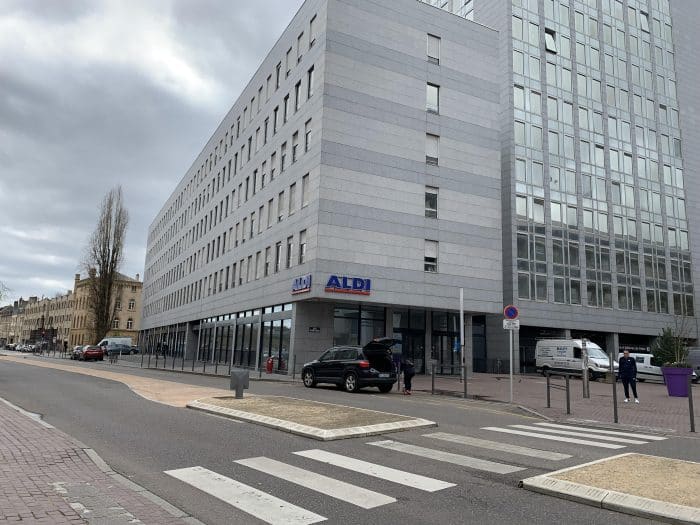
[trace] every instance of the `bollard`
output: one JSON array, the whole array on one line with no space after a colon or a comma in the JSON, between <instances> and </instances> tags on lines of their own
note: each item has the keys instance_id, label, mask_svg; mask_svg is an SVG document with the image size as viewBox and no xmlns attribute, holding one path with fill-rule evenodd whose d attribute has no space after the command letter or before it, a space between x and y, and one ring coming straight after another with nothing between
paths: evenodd
<instances>
[{"instance_id":1,"label":"bollard","mask_svg":"<svg viewBox=\"0 0 700 525\"><path fill-rule=\"evenodd\" d=\"M571 415L570 406L570 377L568 374L565 376L566 380L566 397L567 415Z\"/></svg>"},{"instance_id":2,"label":"bollard","mask_svg":"<svg viewBox=\"0 0 700 525\"><path fill-rule=\"evenodd\" d=\"M550 376L549 372L545 372L546 380L546 390L547 404L547 408L551 408L550 389Z\"/></svg>"},{"instance_id":3,"label":"bollard","mask_svg":"<svg viewBox=\"0 0 700 525\"><path fill-rule=\"evenodd\" d=\"M696 432L695 427L695 419L693 403L692 379L692 373L688 377L688 400L689 404L690 426L690 431L694 433Z\"/></svg>"},{"instance_id":4,"label":"bollard","mask_svg":"<svg viewBox=\"0 0 700 525\"><path fill-rule=\"evenodd\" d=\"M292 358L292 377L293 381L295 380L296 370L296 355L293 355Z\"/></svg>"},{"instance_id":5,"label":"bollard","mask_svg":"<svg viewBox=\"0 0 700 525\"><path fill-rule=\"evenodd\" d=\"M249 370L240 370L232 369L230 379L230 390L235 390L236 393L235 396L238 399L243 398L243 390L249 388Z\"/></svg>"},{"instance_id":6,"label":"bollard","mask_svg":"<svg viewBox=\"0 0 700 525\"><path fill-rule=\"evenodd\" d=\"M435 367L436 369L435 363L431 363L431 395L433 395L435 391Z\"/></svg>"}]
</instances>

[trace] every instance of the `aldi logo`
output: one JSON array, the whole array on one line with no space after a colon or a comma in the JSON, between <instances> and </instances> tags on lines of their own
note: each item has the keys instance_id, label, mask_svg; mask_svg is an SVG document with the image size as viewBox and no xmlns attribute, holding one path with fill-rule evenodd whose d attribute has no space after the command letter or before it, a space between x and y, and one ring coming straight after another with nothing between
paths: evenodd
<instances>
[{"instance_id":1,"label":"aldi logo","mask_svg":"<svg viewBox=\"0 0 700 525\"><path fill-rule=\"evenodd\" d=\"M291 293L296 294L308 292L311 290L312 280L312 274L308 274L303 276L295 278L293 282L292 287Z\"/></svg>"},{"instance_id":2,"label":"aldi logo","mask_svg":"<svg viewBox=\"0 0 700 525\"><path fill-rule=\"evenodd\" d=\"M371 280L363 278L332 275L329 278L325 287L325 292L353 294L360 295L371 295Z\"/></svg>"}]
</instances>

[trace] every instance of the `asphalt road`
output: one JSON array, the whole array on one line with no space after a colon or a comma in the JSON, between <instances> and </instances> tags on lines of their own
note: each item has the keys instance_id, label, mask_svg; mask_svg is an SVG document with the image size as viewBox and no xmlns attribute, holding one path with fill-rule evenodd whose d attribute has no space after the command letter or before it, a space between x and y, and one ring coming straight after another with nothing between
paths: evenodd
<instances>
[{"instance_id":1,"label":"asphalt road","mask_svg":"<svg viewBox=\"0 0 700 525\"><path fill-rule=\"evenodd\" d=\"M372 522L385 524L542 523L643 523L641 519L525 491L516 487L520 479L623 452L637 451L700 461L699 441L679 438L610 450L493 432L482 428L532 424L539 421L526 415L505 412L496 405L463 402L457 399L415 395L410 397L384 396L368 392L352 395L333 389L305 389L299 385L252 382L252 392L308 398L423 417L439 422L439 428L325 443L258 426L147 401L120 383L61 371L4 362L0 362L0 396L23 408L42 415L46 421L95 449L112 468L207 524L260 523L257 519L163 472L167 470L201 466L328 518L328 523L363 524ZM371 509L364 509L233 462L260 455L393 497L397 501ZM436 492L426 492L292 454L311 449L319 449L456 484ZM387 440L509 464L525 469L511 474L498 474L368 445L373 442ZM431 439L424 435L438 431L568 454L573 457L557 461L540 459ZM225 380L196 376L180 376L162 372L120 369L124 372L202 385L225 387ZM74 363L78 366L104 367L109 365Z\"/></svg>"}]
</instances>

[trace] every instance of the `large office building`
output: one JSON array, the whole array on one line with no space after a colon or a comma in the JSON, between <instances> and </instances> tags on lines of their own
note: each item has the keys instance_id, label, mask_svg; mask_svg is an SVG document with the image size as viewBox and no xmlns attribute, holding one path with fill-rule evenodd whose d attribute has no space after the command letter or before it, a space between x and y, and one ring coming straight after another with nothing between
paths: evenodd
<instances>
[{"instance_id":1,"label":"large office building","mask_svg":"<svg viewBox=\"0 0 700 525\"><path fill-rule=\"evenodd\" d=\"M614 352L620 347L647 348L662 328L681 319L688 337L696 338L693 278L699 258L690 251L700 240L693 224L699 195L691 183L700 165L700 136L697 106L699 64L693 58L692 26L700 8L693 0L436 0L429 1L306 0L154 221L149 231L144 287L143 343L167 340L173 352L192 358L254 368L271 356L280 371L314 357L332 344L362 344L377 336L394 336L421 371L434 362L439 373L459 373L459 288L464 290L467 365L480 372L507 368L508 340L501 324L503 305L516 304L522 314L516 354L521 370L533 368L535 340L544 337L589 337Z\"/></svg>"}]
</instances>

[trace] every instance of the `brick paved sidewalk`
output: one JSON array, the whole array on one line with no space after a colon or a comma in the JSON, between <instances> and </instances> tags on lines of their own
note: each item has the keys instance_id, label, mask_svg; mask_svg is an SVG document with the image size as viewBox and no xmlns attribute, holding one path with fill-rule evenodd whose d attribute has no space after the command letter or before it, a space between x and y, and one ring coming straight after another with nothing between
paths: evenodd
<instances>
[{"instance_id":1,"label":"brick paved sidewalk","mask_svg":"<svg viewBox=\"0 0 700 525\"><path fill-rule=\"evenodd\" d=\"M514 375L514 402L556 420L577 419L613 423L613 408L612 385L601 381L590 382L590 399L584 399L582 395L582 381L576 377L570 380L571 415L566 414L565 378L551 377L551 408L546 408L546 379L538 375ZM622 384L617 382L618 424L672 430L678 433L690 433L690 417L687 398L669 397L664 384L644 382L637 385L640 404L623 403L624 395ZM509 379L507 375L475 374L467 383L469 396L486 400L507 402L509 398ZM436 376L435 389L461 396L463 387L458 378ZM413 380L413 391L431 392L431 376L416 376ZM700 431L700 386L693 384L696 428Z\"/></svg>"},{"instance_id":2,"label":"brick paved sidewalk","mask_svg":"<svg viewBox=\"0 0 700 525\"><path fill-rule=\"evenodd\" d=\"M151 524L200 523L154 495L110 470L92 450L88 449L66 434L25 412L21 412L0 399L0 503L0 523L53 524Z\"/></svg>"}]
</instances>

